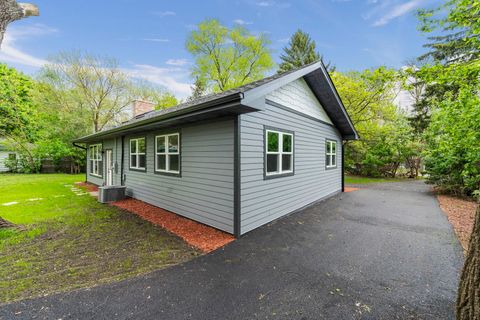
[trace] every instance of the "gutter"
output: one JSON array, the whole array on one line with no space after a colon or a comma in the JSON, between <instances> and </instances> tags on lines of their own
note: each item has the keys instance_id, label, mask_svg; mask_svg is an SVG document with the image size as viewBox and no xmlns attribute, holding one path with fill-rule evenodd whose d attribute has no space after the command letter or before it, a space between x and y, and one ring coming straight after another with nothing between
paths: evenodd
<instances>
[{"instance_id":1,"label":"gutter","mask_svg":"<svg viewBox=\"0 0 480 320\"><path fill-rule=\"evenodd\" d=\"M74 145L72 146L85 150L85 161L87 161L87 148L80 145L78 145L75 141L71 143ZM86 183L88 179L87 164L86 162L85 173L85 181Z\"/></svg>"},{"instance_id":2,"label":"gutter","mask_svg":"<svg viewBox=\"0 0 480 320\"><path fill-rule=\"evenodd\" d=\"M100 132L90 135L74 140L74 142L82 142L87 141L94 138L96 139L107 134L111 134L133 128L138 127L163 120L186 114L216 106L225 104L229 102L238 101L242 100L244 96L242 92L236 92L230 95L200 104L189 107L175 111L170 112L142 120L141 120L115 128L106 131Z\"/></svg>"}]
</instances>

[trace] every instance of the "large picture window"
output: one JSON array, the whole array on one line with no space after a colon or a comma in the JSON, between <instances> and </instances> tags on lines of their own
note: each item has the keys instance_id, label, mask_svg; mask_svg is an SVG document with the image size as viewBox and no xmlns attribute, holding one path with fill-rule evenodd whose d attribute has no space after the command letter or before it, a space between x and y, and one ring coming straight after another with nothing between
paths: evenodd
<instances>
[{"instance_id":1,"label":"large picture window","mask_svg":"<svg viewBox=\"0 0 480 320\"><path fill-rule=\"evenodd\" d=\"M273 176L293 173L293 157L294 143L293 134L285 132L267 129L265 133L265 139L266 155L265 159L266 171L266 176Z\"/></svg>"},{"instance_id":2,"label":"large picture window","mask_svg":"<svg viewBox=\"0 0 480 320\"><path fill-rule=\"evenodd\" d=\"M180 137L179 133L178 133L156 136L155 143L156 156L155 165L155 172L179 174L180 172Z\"/></svg>"},{"instance_id":3,"label":"large picture window","mask_svg":"<svg viewBox=\"0 0 480 320\"><path fill-rule=\"evenodd\" d=\"M103 175L103 164L102 149L102 145L100 144L90 145L89 149L90 173L92 175L100 177Z\"/></svg>"},{"instance_id":4,"label":"large picture window","mask_svg":"<svg viewBox=\"0 0 480 320\"><path fill-rule=\"evenodd\" d=\"M336 150L337 142L333 140L327 140L326 143L326 168L335 168L337 165L337 161Z\"/></svg>"},{"instance_id":5,"label":"large picture window","mask_svg":"<svg viewBox=\"0 0 480 320\"><path fill-rule=\"evenodd\" d=\"M145 139L144 137L142 138L130 139L130 169L139 170L145 170L146 168L146 148Z\"/></svg>"}]
</instances>

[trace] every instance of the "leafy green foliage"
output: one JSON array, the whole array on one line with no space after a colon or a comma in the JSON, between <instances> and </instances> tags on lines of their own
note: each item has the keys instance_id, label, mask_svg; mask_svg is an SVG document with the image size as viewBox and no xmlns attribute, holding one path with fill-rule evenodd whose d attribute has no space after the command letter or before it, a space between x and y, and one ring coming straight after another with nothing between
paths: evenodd
<instances>
[{"instance_id":1,"label":"leafy green foliage","mask_svg":"<svg viewBox=\"0 0 480 320\"><path fill-rule=\"evenodd\" d=\"M445 190L455 194L472 195L475 190L480 190L480 100L479 96L480 90L480 81L472 81L472 78L480 78L480 62L466 64L452 65L445 67L439 66L424 68L421 74L429 81L434 81L439 84L456 82L460 89L447 92L443 95L442 99L437 101L433 111L430 125L425 134L427 145L425 152L426 171L429 175L429 181L438 185Z\"/></svg>"},{"instance_id":2,"label":"leafy green foliage","mask_svg":"<svg viewBox=\"0 0 480 320\"><path fill-rule=\"evenodd\" d=\"M431 50L419 58L423 60L430 58L437 62L445 63L449 63L461 61L470 61L480 58L480 39L478 35L480 34L480 2L469 0L448 0L443 4L436 8L428 10L420 10L418 14L421 23L420 30L426 33L432 33L440 30L441 34L428 37L431 42L423 45Z\"/></svg>"},{"instance_id":3,"label":"leafy green foliage","mask_svg":"<svg viewBox=\"0 0 480 320\"><path fill-rule=\"evenodd\" d=\"M316 50L316 43L311 39L310 35L306 33L299 29L292 36L289 42L288 47L284 47L284 53L280 57L282 61L279 67L279 73L291 70L316 61L320 60L321 58L320 54Z\"/></svg>"},{"instance_id":4,"label":"leafy green foliage","mask_svg":"<svg viewBox=\"0 0 480 320\"><path fill-rule=\"evenodd\" d=\"M34 147L32 143L37 137L38 124L37 119L38 115L37 108L34 98L34 92L36 88L35 82L30 78L3 64L0 64L0 137L6 138L5 143L10 149L15 150L20 154L20 159L23 163L21 167L28 172L36 172L38 169L38 162L35 158L33 151Z\"/></svg>"},{"instance_id":5,"label":"leafy green foliage","mask_svg":"<svg viewBox=\"0 0 480 320\"><path fill-rule=\"evenodd\" d=\"M360 140L347 142L345 146L345 162L346 170L355 174L374 176L396 176L398 169L407 159L412 154L413 142L412 130L405 116L398 112L393 102L395 95L395 87L398 80L398 74L393 70L382 67L376 69L345 73L336 72L332 73L332 78L346 108L360 136Z\"/></svg>"},{"instance_id":6,"label":"leafy green foliage","mask_svg":"<svg viewBox=\"0 0 480 320\"><path fill-rule=\"evenodd\" d=\"M274 64L270 50L268 47L269 41L263 34L258 36L252 35L244 28L238 25L230 29L220 24L219 20L211 19L207 19L198 25L198 29L191 32L187 40L186 45L187 50L195 57L195 65L192 72L192 76L200 79L208 90L215 92L224 91L263 78L268 71L273 68Z\"/></svg>"}]
</instances>

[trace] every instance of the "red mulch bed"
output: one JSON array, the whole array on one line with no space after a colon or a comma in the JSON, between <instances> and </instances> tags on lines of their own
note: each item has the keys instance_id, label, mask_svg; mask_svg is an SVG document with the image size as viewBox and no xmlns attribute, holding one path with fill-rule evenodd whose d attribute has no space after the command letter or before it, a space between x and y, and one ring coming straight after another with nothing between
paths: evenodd
<instances>
[{"instance_id":1,"label":"red mulch bed","mask_svg":"<svg viewBox=\"0 0 480 320\"><path fill-rule=\"evenodd\" d=\"M180 237L189 244L205 252L210 252L219 248L231 242L235 239L232 235L226 233L219 230L180 216L165 210L136 199L128 198L128 199L110 203L113 205L138 215L144 219L162 227Z\"/></svg>"},{"instance_id":2,"label":"red mulch bed","mask_svg":"<svg viewBox=\"0 0 480 320\"><path fill-rule=\"evenodd\" d=\"M473 201L462 199L452 196L439 194L437 197L441 208L447 216L448 220L452 225L461 243L465 253L466 253L475 218L477 203Z\"/></svg>"},{"instance_id":3,"label":"red mulch bed","mask_svg":"<svg viewBox=\"0 0 480 320\"><path fill-rule=\"evenodd\" d=\"M345 187L344 190L344 192L351 192L359 190L359 188L351 187Z\"/></svg>"},{"instance_id":4,"label":"red mulch bed","mask_svg":"<svg viewBox=\"0 0 480 320\"><path fill-rule=\"evenodd\" d=\"M84 182L76 182L75 185L76 185L83 188L87 191L89 192L93 192L98 191L98 186L95 185L90 183Z\"/></svg>"}]
</instances>

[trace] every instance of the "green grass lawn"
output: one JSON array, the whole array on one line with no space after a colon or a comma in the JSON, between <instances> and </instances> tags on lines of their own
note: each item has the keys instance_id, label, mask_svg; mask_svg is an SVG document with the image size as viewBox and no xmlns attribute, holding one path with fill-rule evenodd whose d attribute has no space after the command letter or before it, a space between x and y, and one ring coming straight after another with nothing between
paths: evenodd
<instances>
[{"instance_id":1,"label":"green grass lawn","mask_svg":"<svg viewBox=\"0 0 480 320\"><path fill-rule=\"evenodd\" d=\"M345 184L366 184L375 183L392 182L396 182L405 180L406 179L394 178L376 178L359 176L345 175Z\"/></svg>"},{"instance_id":2,"label":"green grass lawn","mask_svg":"<svg viewBox=\"0 0 480 320\"><path fill-rule=\"evenodd\" d=\"M55 292L94 285L122 279L151 271L188 260L200 253L188 246L178 238L134 215L114 207L98 203L95 199L85 192L75 190L74 182L84 180L84 175L49 174L45 175L26 175L0 174L0 216L20 227L16 229L0 229L0 303Z\"/></svg>"}]
</instances>

